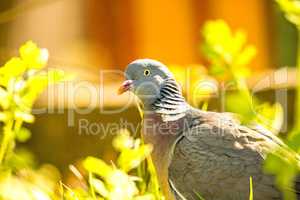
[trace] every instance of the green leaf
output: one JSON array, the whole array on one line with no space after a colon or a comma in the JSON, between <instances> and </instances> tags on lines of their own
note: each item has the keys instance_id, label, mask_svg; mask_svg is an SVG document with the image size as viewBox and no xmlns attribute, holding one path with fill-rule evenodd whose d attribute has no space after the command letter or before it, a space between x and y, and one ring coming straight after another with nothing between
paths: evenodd
<instances>
[{"instance_id":1,"label":"green leaf","mask_svg":"<svg viewBox=\"0 0 300 200\"><path fill-rule=\"evenodd\" d=\"M105 162L100 159L93 157L88 157L83 161L83 165L86 170L90 172L100 176L104 178L110 176L113 171L113 168L105 163Z\"/></svg>"},{"instance_id":2,"label":"green leaf","mask_svg":"<svg viewBox=\"0 0 300 200\"><path fill-rule=\"evenodd\" d=\"M11 96L6 90L1 87L0 88L0 106L3 107L1 108L5 110L9 108L11 100Z\"/></svg>"},{"instance_id":3,"label":"green leaf","mask_svg":"<svg viewBox=\"0 0 300 200\"><path fill-rule=\"evenodd\" d=\"M10 81L15 81L22 76L26 69L26 64L24 61L17 57L13 57L2 67L0 69L0 85L7 87Z\"/></svg>"},{"instance_id":4,"label":"green leaf","mask_svg":"<svg viewBox=\"0 0 300 200\"><path fill-rule=\"evenodd\" d=\"M49 84L53 84L58 83L63 81L67 81L72 80L75 78L75 75L70 73L67 73L62 70L56 69L49 69L47 73L48 79Z\"/></svg>"},{"instance_id":5,"label":"green leaf","mask_svg":"<svg viewBox=\"0 0 300 200\"><path fill-rule=\"evenodd\" d=\"M231 51L233 55L237 55L238 54L242 51L245 44L246 44L247 38L246 33L244 31L240 30L238 31L233 35L231 39L232 39Z\"/></svg>"},{"instance_id":6,"label":"green leaf","mask_svg":"<svg viewBox=\"0 0 300 200\"><path fill-rule=\"evenodd\" d=\"M0 68L0 74L6 76L10 78L12 77L16 77L21 75L25 72L26 68L26 65L24 61L18 57L13 57L3 66L5 67Z\"/></svg>"},{"instance_id":7,"label":"green leaf","mask_svg":"<svg viewBox=\"0 0 300 200\"><path fill-rule=\"evenodd\" d=\"M205 57L207 58L211 65L210 69L211 74L219 76L220 75L229 75L228 77L232 79L243 78L249 76L250 70L246 67L250 62L256 54L256 50L254 46L250 45L246 45L247 38L245 32L241 31L232 32L229 26L223 20L207 21L203 28L202 32L204 40L202 47L203 52Z\"/></svg>"},{"instance_id":8,"label":"green leaf","mask_svg":"<svg viewBox=\"0 0 300 200\"><path fill-rule=\"evenodd\" d=\"M199 194L201 193L195 192L196 196L197 196L198 200L206 200Z\"/></svg>"},{"instance_id":9,"label":"green leaf","mask_svg":"<svg viewBox=\"0 0 300 200\"><path fill-rule=\"evenodd\" d=\"M16 133L16 139L20 142L24 142L28 141L29 138L30 140L31 135L31 131L28 129L24 127L21 127L19 131L17 132Z\"/></svg>"},{"instance_id":10,"label":"green leaf","mask_svg":"<svg viewBox=\"0 0 300 200\"><path fill-rule=\"evenodd\" d=\"M146 157L149 156L152 150L152 145L143 145L138 148L134 149L126 149L122 151L119 157L117 162L121 169L127 172L139 166L141 162L145 160Z\"/></svg>"},{"instance_id":11,"label":"green leaf","mask_svg":"<svg viewBox=\"0 0 300 200\"><path fill-rule=\"evenodd\" d=\"M204 38L204 45L207 53L211 55L218 55L214 58L220 57L218 58L223 60L229 63L232 58L232 33L229 26L222 20L216 20L214 21L209 21L205 23L202 33Z\"/></svg>"},{"instance_id":12,"label":"green leaf","mask_svg":"<svg viewBox=\"0 0 300 200\"><path fill-rule=\"evenodd\" d=\"M225 70L224 66L216 64L212 64L214 65L211 65L210 70L211 71L209 71L211 75L216 76L221 76L225 74L226 72L226 68Z\"/></svg>"},{"instance_id":13,"label":"green leaf","mask_svg":"<svg viewBox=\"0 0 300 200\"><path fill-rule=\"evenodd\" d=\"M20 102L21 105L27 108L31 108L33 104L39 95L47 88L48 84L48 80L46 74L37 74L35 75L28 78L30 79L27 80L25 88L20 95L21 97L21 101L23 102Z\"/></svg>"},{"instance_id":14,"label":"green leaf","mask_svg":"<svg viewBox=\"0 0 300 200\"><path fill-rule=\"evenodd\" d=\"M275 152L274 154L270 154L268 155L264 165L264 170L269 173L275 175L276 175L276 184L284 194L284 199L293 200L297 199L296 198L295 193L294 194L293 190L287 188L294 188L294 180L297 175L299 171L295 162L288 163L279 155Z\"/></svg>"},{"instance_id":15,"label":"green leaf","mask_svg":"<svg viewBox=\"0 0 300 200\"><path fill-rule=\"evenodd\" d=\"M133 148L134 144L134 140L130 135L129 131L126 129L122 129L121 131L120 129L118 136L116 136L113 140L113 146L116 150L120 151L120 152L124 150Z\"/></svg>"},{"instance_id":16,"label":"green leaf","mask_svg":"<svg viewBox=\"0 0 300 200\"><path fill-rule=\"evenodd\" d=\"M93 187L95 191L103 197L107 197L109 196L109 192L106 187L104 183L100 180L92 177L91 179L90 177L90 183L92 187Z\"/></svg>"},{"instance_id":17,"label":"green leaf","mask_svg":"<svg viewBox=\"0 0 300 200\"><path fill-rule=\"evenodd\" d=\"M121 170L116 169L104 180L107 182L108 186L110 189L110 198L108 199L118 199L131 200L134 196L138 194L138 190L133 178Z\"/></svg>"},{"instance_id":18,"label":"green leaf","mask_svg":"<svg viewBox=\"0 0 300 200\"><path fill-rule=\"evenodd\" d=\"M234 70L235 77L241 79L245 79L245 78L250 76L251 74L251 72L249 68L242 66L238 67L235 67Z\"/></svg>"},{"instance_id":19,"label":"green leaf","mask_svg":"<svg viewBox=\"0 0 300 200\"><path fill-rule=\"evenodd\" d=\"M226 104L225 104L227 113L228 112L237 113L241 115L242 116L244 121L247 122L251 120L255 117L255 114L254 109L256 104L256 100L254 97L251 102L249 102L242 92L234 92L236 93L228 94L226 97Z\"/></svg>"},{"instance_id":20,"label":"green leaf","mask_svg":"<svg viewBox=\"0 0 300 200\"><path fill-rule=\"evenodd\" d=\"M32 114L20 111L21 110L17 110L16 112L15 110L14 116L15 114L15 119L23 121L29 123L33 123L35 118L34 117Z\"/></svg>"},{"instance_id":21,"label":"green leaf","mask_svg":"<svg viewBox=\"0 0 300 200\"><path fill-rule=\"evenodd\" d=\"M21 94L22 104L26 107L31 108L33 104L40 94L51 84L55 84L64 81L73 79L75 77L71 74L65 73L64 71L55 69L52 69L47 72L43 72L35 73L29 77L25 84L24 89Z\"/></svg>"},{"instance_id":22,"label":"green leaf","mask_svg":"<svg viewBox=\"0 0 300 200\"><path fill-rule=\"evenodd\" d=\"M155 200L155 198L153 194L144 194L146 195L141 195L133 198L133 200Z\"/></svg>"},{"instance_id":23,"label":"green leaf","mask_svg":"<svg viewBox=\"0 0 300 200\"><path fill-rule=\"evenodd\" d=\"M300 2L297 0L276 0L277 4L278 3L282 10L289 14L300 14Z\"/></svg>"},{"instance_id":24,"label":"green leaf","mask_svg":"<svg viewBox=\"0 0 300 200\"><path fill-rule=\"evenodd\" d=\"M2 122L6 122L12 118L12 116L10 112L4 111L5 112L0 112L0 121Z\"/></svg>"},{"instance_id":25,"label":"green leaf","mask_svg":"<svg viewBox=\"0 0 300 200\"><path fill-rule=\"evenodd\" d=\"M236 59L235 64L237 66L244 66L250 63L250 62L254 57L256 54L256 48L254 46L250 45L251 46L247 46L244 50L239 53Z\"/></svg>"},{"instance_id":26,"label":"green leaf","mask_svg":"<svg viewBox=\"0 0 300 200\"><path fill-rule=\"evenodd\" d=\"M258 123L262 125L266 128L271 131L276 131L280 130L283 123L284 113L282 106L278 103L276 103L272 105L269 103L264 103L262 104L261 104L255 108L256 113L255 118L254 120Z\"/></svg>"},{"instance_id":27,"label":"green leaf","mask_svg":"<svg viewBox=\"0 0 300 200\"><path fill-rule=\"evenodd\" d=\"M48 50L46 49L40 49L36 44L31 41L27 41L23 46L21 46L19 50L21 58L25 61L28 67L28 68L35 69L40 69L46 66L46 65L48 61Z\"/></svg>"},{"instance_id":28,"label":"green leaf","mask_svg":"<svg viewBox=\"0 0 300 200\"><path fill-rule=\"evenodd\" d=\"M299 29L300 23L300 2L297 0L276 0L276 1L279 5L281 9L281 10L285 12L285 15L287 19L288 20L292 23L296 25Z\"/></svg>"},{"instance_id":29,"label":"green leaf","mask_svg":"<svg viewBox=\"0 0 300 200\"><path fill-rule=\"evenodd\" d=\"M37 164L33 154L29 150L21 148L22 149L18 148L20 149L16 149L8 158L5 164L6 165L15 172L16 172L23 169L23 170L26 168L32 168L36 167L36 163Z\"/></svg>"}]
</instances>

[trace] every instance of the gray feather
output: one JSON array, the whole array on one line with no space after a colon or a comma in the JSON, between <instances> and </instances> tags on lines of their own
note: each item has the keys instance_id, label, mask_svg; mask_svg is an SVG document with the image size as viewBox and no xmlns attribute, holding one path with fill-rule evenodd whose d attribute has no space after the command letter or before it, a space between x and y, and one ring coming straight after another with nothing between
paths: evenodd
<instances>
[{"instance_id":1,"label":"gray feather","mask_svg":"<svg viewBox=\"0 0 300 200\"><path fill-rule=\"evenodd\" d=\"M252 130L235 123L235 120L231 120L218 113L206 113L193 110L191 113L186 115L187 119L196 116L203 123L193 125L183 133L184 136L179 140L176 143L169 168L169 176L177 192L189 200L197 199L197 193L201 194L205 199L217 200L247 199L249 196L249 180L250 176L253 178L255 199L260 200L270 200L281 199L281 193L276 189L274 178L263 173L262 166L266 153L275 147L282 145L271 139L274 137L260 134Z\"/></svg>"},{"instance_id":2,"label":"gray feather","mask_svg":"<svg viewBox=\"0 0 300 200\"><path fill-rule=\"evenodd\" d=\"M156 101L153 103L152 108L155 112L162 115L163 121L172 121L177 120L185 116L185 112L189 109L189 105L186 102L181 93L181 89L173 78L166 79L160 90L160 94Z\"/></svg>"}]
</instances>

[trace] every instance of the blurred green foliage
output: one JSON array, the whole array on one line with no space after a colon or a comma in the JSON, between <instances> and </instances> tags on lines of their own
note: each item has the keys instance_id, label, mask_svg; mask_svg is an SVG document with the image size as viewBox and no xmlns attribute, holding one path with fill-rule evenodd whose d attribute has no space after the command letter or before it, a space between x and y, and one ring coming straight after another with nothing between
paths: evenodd
<instances>
[{"instance_id":1,"label":"blurred green foliage","mask_svg":"<svg viewBox=\"0 0 300 200\"><path fill-rule=\"evenodd\" d=\"M294 127L292 131L290 132L288 137L285 142L287 145L287 152L283 153L281 149L277 149L274 153L268 155L267 159L265 163L265 167L266 171L275 175L276 175L276 180L279 187L283 192L285 199L296 199L294 192L286 190L286 188L294 188L295 184L294 182L297 178L300 168L299 161L300 139L300 119L299 121L300 113L300 78L299 74L300 68L300 8L300 1L296 0L276 0L279 6L284 13L287 20L288 20L295 25L298 31L297 69L297 81L295 107L295 115ZM290 153L293 156L289 156Z\"/></svg>"},{"instance_id":2,"label":"blurred green foliage","mask_svg":"<svg viewBox=\"0 0 300 200\"><path fill-rule=\"evenodd\" d=\"M83 162L83 166L89 173L88 183L89 189L84 191L82 188L75 189L65 188L63 192L63 197L68 200L83 199L88 199L121 200L146 200L163 199L162 195L149 190L144 190L140 183L145 183L146 181L140 175L138 168L145 159L150 156L152 149L152 145L148 144L142 144L140 139L133 139L127 130L121 130L118 136L114 138L113 143L114 148L119 152L119 155L116 164L112 163L108 164L99 158L91 157L86 158Z\"/></svg>"},{"instance_id":3,"label":"blurred green foliage","mask_svg":"<svg viewBox=\"0 0 300 200\"><path fill-rule=\"evenodd\" d=\"M281 9L284 13L287 19L293 24L297 26L298 29L300 26L300 1L298 0L274 0L277 2Z\"/></svg>"},{"instance_id":4,"label":"blurred green foliage","mask_svg":"<svg viewBox=\"0 0 300 200\"><path fill-rule=\"evenodd\" d=\"M48 53L47 49L39 49L36 44L30 41L22 46L19 50L20 56L11 58L4 66L0 67L0 120L1 124L0 143L0 199L10 200L19 199L29 200L34 199L52 199L55 194L55 189L60 177L59 173L55 167L48 165L37 166L36 162L32 154L26 150L22 149L15 149L16 142L25 142L31 137L31 132L23 126L23 123L34 123L34 117L31 113L32 107L36 99L44 90L48 85L60 82L70 78L63 72L59 70L44 70L48 60Z\"/></svg>"},{"instance_id":5,"label":"blurred green foliage","mask_svg":"<svg viewBox=\"0 0 300 200\"><path fill-rule=\"evenodd\" d=\"M245 33L240 30L234 33L233 33L228 25L222 20L217 20L215 21L210 21L206 22L203 28L202 35L203 33L204 43L202 47L204 54L211 64L210 69L211 74L215 76L222 76L227 75L231 76L236 79L244 78L250 75L250 69L246 67L252 59L256 53L256 48L252 45L246 45L247 38Z\"/></svg>"},{"instance_id":6,"label":"blurred green foliage","mask_svg":"<svg viewBox=\"0 0 300 200\"><path fill-rule=\"evenodd\" d=\"M29 130L22 126L24 122L30 123L34 122L34 117L31 113L32 107L36 99L46 88L49 84L53 84L65 80L68 78L65 73L59 70L43 70L48 60L48 51L45 49L40 49L33 42L29 41L20 48L20 57L12 57L4 66L0 68L0 120L3 124L3 132L1 140L0 157L0 164L3 164L5 161L13 151L15 145L15 141L24 142L29 139L31 134Z\"/></svg>"},{"instance_id":7,"label":"blurred green foliage","mask_svg":"<svg viewBox=\"0 0 300 200\"><path fill-rule=\"evenodd\" d=\"M16 142L26 142L31 136L31 132L23 126L23 123L34 123L34 117L31 113L34 103L38 96L50 85L71 79L73 76L56 69L44 69L48 60L48 50L37 48L37 45L30 40L22 46L19 51L20 55L9 60L4 66L0 68L0 119L2 130L0 140L0 199L7 200L14 200L18 199L31 200L65 199L70 200L80 199L127 200L146 200L163 199L157 181L153 181L153 176L155 172L150 156L152 149L151 144L142 144L140 139L133 139L127 130L121 130L119 135L113 141L113 147L120 153L115 164L108 164L100 159L93 157L86 158L83 163L84 168L89 174L87 182L82 177L83 184L87 187L73 188L69 187L60 182L60 175L56 168L50 165L46 165L38 166L33 156L29 151L15 148Z\"/></svg>"},{"instance_id":8,"label":"blurred green foliage","mask_svg":"<svg viewBox=\"0 0 300 200\"><path fill-rule=\"evenodd\" d=\"M240 30L233 32L230 28L227 23L222 20L207 21L203 28L202 34L204 39L204 42L202 46L203 53L209 62L210 64L210 75L219 79L237 90L234 92L230 92L226 93L226 97L225 106L227 111L240 114L242 117L242 122L246 124L253 124L258 123L266 128L271 130L275 127L281 126L280 125L283 113L281 106L277 103L272 105L266 102L261 102L256 96L252 95L247 85L246 79L251 75L251 69L249 65L256 54L255 46L247 44L247 37L244 31ZM280 124L278 125L273 123L275 122Z\"/></svg>"}]
</instances>

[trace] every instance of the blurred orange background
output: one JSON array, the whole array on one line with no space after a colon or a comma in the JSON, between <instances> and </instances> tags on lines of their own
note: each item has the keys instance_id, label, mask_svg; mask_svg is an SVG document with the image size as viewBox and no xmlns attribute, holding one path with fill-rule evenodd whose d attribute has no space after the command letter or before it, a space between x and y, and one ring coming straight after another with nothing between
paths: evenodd
<instances>
[{"instance_id":1,"label":"blurred orange background","mask_svg":"<svg viewBox=\"0 0 300 200\"><path fill-rule=\"evenodd\" d=\"M166 63L185 65L203 62L200 51L201 36L200 31L205 20L222 18L235 30L241 28L248 33L249 42L255 45L258 50L258 54L252 66L256 70L263 70L285 64L294 64L295 41L295 31L283 18L274 2L267 0L252 0L248 1L230 0L176 0L170 1L148 0L131 0L125 1L117 0L113 1L105 0L21 0L1 3L3 12L0 16L2 35L2 48L11 50L30 39L51 50L51 65L68 66L75 70L83 67L85 71L103 68L118 68L122 69L131 61L137 58L154 58ZM287 46L285 52L278 50L281 45Z\"/></svg>"}]
</instances>

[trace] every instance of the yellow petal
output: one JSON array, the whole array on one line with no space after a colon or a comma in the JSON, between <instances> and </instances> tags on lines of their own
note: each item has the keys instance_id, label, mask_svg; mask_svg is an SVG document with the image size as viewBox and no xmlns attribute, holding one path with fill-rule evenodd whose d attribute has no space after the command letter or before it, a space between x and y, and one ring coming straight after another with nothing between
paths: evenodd
<instances>
[{"instance_id":1,"label":"yellow petal","mask_svg":"<svg viewBox=\"0 0 300 200\"><path fill-rule=\"evenodd\" d=\"M48 61L48 50L46 49L40 49L36 44L31 41L27 41L19 50L21 58L26 62L29 68L38 69L44 68Z\"/></svg>"}]
</instances>

